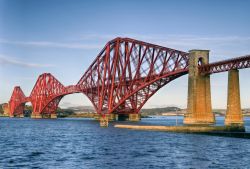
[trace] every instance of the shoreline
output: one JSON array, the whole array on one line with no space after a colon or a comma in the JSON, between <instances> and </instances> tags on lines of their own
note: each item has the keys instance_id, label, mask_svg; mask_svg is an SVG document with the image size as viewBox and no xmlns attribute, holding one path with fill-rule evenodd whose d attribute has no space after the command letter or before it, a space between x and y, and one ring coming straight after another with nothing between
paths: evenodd
<instances>
[{"instance_id":1,"label":"shoreline","mask_svg":"<svg viewBox=\"0 0 250 169\"><path fill-rule=\"evenodd\" d=\"M114 127L117 128L133 130L150 131L169 132L177 133L196 134L206 135L221 136L228 137L243 138L250 139L250 133L245 132L245 127L243 126L197 126L153 126L131 125L116 124Z\"/></svg>"},{"instance_id":2,"label":"shoreline","mask_svg":"<svg viewBox=\"0 0 250 169\"><path fill-rule=\"evenodd\" d=\"M84 115L80 114L82 115L58 115L57 118L95 118L96 116L96 114L82 114ZM180 117L184 117L184 115L177 115L171 114L169 115L142 115L141 118L147 118L162 117L176 117L176 116ZM0 117L4 117L7 118L10 116L2 115L0 113ZM218 115L214 115L217 117L224 117L226 116ZM243 117L250 117L250 115L243 115ZM30 116L25 116L28 117Z\"/></svg>"}]
</instances>

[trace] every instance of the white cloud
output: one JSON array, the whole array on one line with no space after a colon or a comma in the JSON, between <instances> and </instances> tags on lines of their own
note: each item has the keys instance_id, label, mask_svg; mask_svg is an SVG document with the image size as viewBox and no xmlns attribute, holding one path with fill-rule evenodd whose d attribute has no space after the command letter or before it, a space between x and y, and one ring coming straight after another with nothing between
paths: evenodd
<instances>
[{"instance_id":1,"label":"white cloud","mask_svg":"<svg viewBox=\"0 0 250 169\"><path fill-rule=\"evenodd\" d=\"M79 49L98 49L102 47L101 45L93 44L89 44L71 43L61 43L57 42L43 41L12 41L8 40L0 39L0 43L5 44L18 45L29 46L42 47L59 48Z\"/></svg>"},{"instance_id":2,"label":"white cloud","mask_svg":"<svg viewBox=\"0 0 250 169\"><path fill-rule=\"evenodd\" d=\"M222 36L218 35L210 36L186 35L154 34L146 34L148 35L140 34L98 34L90 33L88 34L83 34L79 37L82 41L86 41L107 42L117 37L127 37L140 40L151 43L187 52L191 49L206 49L210 50L210 54L211 62L240 56L245 55L250 53L250 36Z\"/></svg>"},{"instance_id":3,"label":"white cloud","mask_svg":"<svg viewBox=\"0 0 250 169\"><path fill-rule=\"evenodd\" d=\"M63 108L73 107L80 106L75 104L74 104L70 102L65 101L64 103L63 100L60 104L60 107Z\"/></svg>"},{"instance_id":4,"label":"white cloud","mask_svg":"<svg viewBox=\"0 0 250 169\"><path fill-rule=\"evenodd\" d=\"M222 41L227 42L234 41L232 42L239 41L250 41L250 37L246 36L207 36L187 35L177 35L171 34L173 35L163 34L153 34L149 35L135 34L125 33L123 34L84 34L80 36L80 39L83 40L107 40L105 41L111 40L117 37L122 37L135 38L139 40L149 40L149 42L152 41L159 41L174 40L179 42L186 41L197 41L201 42L216 41Z\"/></svg>"},{"instance_id":5,"label":"white cloud","mask_svg":"<svg viewBox=\"0 0 250 169\"><path fill-rule=\"evenodd\" d=\"M13 65L25 67L41 68L46 67L54 67L54 65L48 64L43 64L33 63L29 63L15 59L11 57L3 55L0 54L0 64Z\"/></svg>"},{"instance_id":6,"label":"white cloud","mask_svg":"<svg viewBox=\"0 0 250 169\"><path fill-rule=\"evenodd\" d=\"M70 41L66 43L49 41L13 41L4 39L0 39L0 43L5 44L39 47L56 48L80 49L89 50L94 49L99 51L103 48L105 43L117 37L126 37L136 39L155 44L183 51L188 51L191 49L206 49L210 50L210 54L211 62L230 58L245 55L250 53L250 36L200 36L194 35L156 34L147 34L149 35L137 34L126 33L120 34L106 34L90 33L86 33L79 36L80 38L75 39Z\"/></svg>"},{"instance_id":7,"label":"white cloud","mask_svg":"<svg viewBox=\"0 0 250 169\"><path fill-rule=\"evenodd\" d=\"M243 55L250 53L250 48L249 50L250 42L250 36L205 36L189 35L151 34L146 35L140 34L122 33L124 34L106 34L90 33L86 33L79 36L81 38L78 38L66 43L49 41L17 41L2 39L0 39L0 43L5 44L17 45L39 47L60 48L79 49L83 49L87 50L94 49L101 50L107 42L117 37L126 37L140 40L176 49L184 51L187 51L191 49L207 49L211 50L211 54L215 56L217 60L221 60L223 58L228 58Z\"/></svg>"}]
</instances>

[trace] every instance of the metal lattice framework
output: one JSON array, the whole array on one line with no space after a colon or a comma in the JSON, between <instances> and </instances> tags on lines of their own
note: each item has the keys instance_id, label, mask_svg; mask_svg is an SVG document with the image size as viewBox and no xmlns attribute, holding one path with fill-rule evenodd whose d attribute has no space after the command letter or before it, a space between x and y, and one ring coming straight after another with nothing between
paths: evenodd
<instances>
[{"instance_id":1,"label":"metal lattice framework","mask_svg":"<svg viewBox=\"0 0 250 169\"><path fill-rule=\"evenodd\" d=\"M22 90L20 87L21 86L16 86L14 89L10 99L9 104L10 114L8 114L12 117L17 116L23 114L24 109L25 105L25 104L27 101L27 99Z\"/></svg>"},{"instance_id":2,"label":"metal lattice framework","mask_svg":"<svg viewBox=\"0 0 250 169\"><path fill-rule=\"evenodd\" d=\"M64 86L53 76L49 73L44 73L38 77L37 81L32 91L30 96L30 100L33 106L33 112L36 114L47 113L51 113L51 114L55 113L56 110L60 101L63 96L63 94L66 94L66 90Z\"/></svg>"},{"instance_id":3,"label":"metal lattice framework","mask_svg":"<svg viewBox=\"0 0 250 169\"><path fill-rule=\"evenodd\" d=\"M250 55L245 55L247 56L244 56L236 58L226 60L212 63L207 65L205 65L199 68L199 71L204 74L208 74L217 73L228 71L234 69L238 69L249 68L250 66Z\"/></svg>"},{"instance_id":4,"label":"metal lattice framework","mask_svg":"<svg viewBox=\"0 0 250 169\"><path fill-rule=\"evenodd\" d=\"M80 80L77 85L83 93L85 93L94 105L98 113L137 113L151 96L163 86L172 80L182 75L187 73L188 63L188 54L184 52L151 44L127 38L117 38L112 41L110 41L100 53Z\"/></svg>"},{"instance_id":5,"label":"metal lattice framework","mask_svg":"<svg viewBox=\"0 0 250 169\"><path fill-rule=\"evenodd\" d=\"M107 44L89 67L77 84L65 87L54 77L48 73L40 75L29 97L25 97L20 87L15 87L10 102L9 101L11 114L23 112L25 102L31 101L33 108L33 113L39 114L50 113L55 113L59 103L63 96L74 93L82 93L86 95L92 103L97 113L104 115L108 113L138 113L147 100L152 96L162 87L171 81L183 75L188 73L188 53L132 39L126 38L117 38L107 43ZM216 73L233 69L250 68L250 56L247 56L238 58L214 63L207 65L200 66L200 73L207 74Z\"/></svg>"},{"instance_id":6,"label":"metal lattice framework","mask_svg":"<svg viewBox=\"0 0 250 169\"><path fill-rule=\"evenodd\" d=\"M41 75L40 75L37 80L33 89L29 97L26 97L20 87L15 87L10 101L9 103L10 107L10 115L19 115L23 113L25 104L27 102L31 102L31 103L33 107L33 111L34 115L47 114L52 114L56 113L56 110L60 101L63 97L64 96L72 93L76 93L80 90L75 86L71 85L71 86L64 87L54 76L49 73L45 73Z\"/></svg>"}]
</instances>

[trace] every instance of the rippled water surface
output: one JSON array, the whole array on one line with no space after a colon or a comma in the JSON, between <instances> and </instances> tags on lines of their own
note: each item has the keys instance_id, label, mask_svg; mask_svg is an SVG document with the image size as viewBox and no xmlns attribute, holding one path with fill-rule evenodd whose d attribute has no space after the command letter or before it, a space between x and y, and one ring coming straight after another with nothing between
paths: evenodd
<instances>
[{"instance_id":1,"label":"rippled water surface","mask_svg":"<svg viewBox=\"0 0 250 169\"><path fill-rule=\"evenodd\" d=\"M27 118L21 119L0 118L0 168L77 168L106 169L115 168L115 169L124 168L129 169L140 168L144 169L161 168L250 168L250 140L246 139L189 134L181 134L164 132L140 131L120 129L112 127L116 122L111 123L109 128L100 128L98 122L90 119L59 119L53 120L47 119L36 120ZM160 117L156 118L144 119L138 124L175 125L176 121L175 117ZM246 119L246 126L248 133L250 130L250 118ZM223 124L223 118L218 118L218 125ZM182 120L180 117L177 124L181 124ZM123 124L127 122L118 122Z\"/></svg>"}]
</instances>

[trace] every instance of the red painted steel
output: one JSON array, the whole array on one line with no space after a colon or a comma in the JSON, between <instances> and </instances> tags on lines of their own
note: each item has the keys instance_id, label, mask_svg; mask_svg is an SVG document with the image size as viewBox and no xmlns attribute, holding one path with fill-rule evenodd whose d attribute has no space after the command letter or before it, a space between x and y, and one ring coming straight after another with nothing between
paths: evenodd
<instances>
[{"instance_id":1,"label":"red painted steel","mask_svg":"<svg viewBox=\"0 0 250 169\"><path fill-rule=\"evenodd\" d=\"M240 57L216 62L207 65L201 66L199 69L200 73L204 74L208 74L217 73L228 71L234 69L238 69L249 68L250 66L250 55Z\"/></svg>"},{"instance_id":2,"label":"red painted steel","mask_svg":"<svg viewBox=\"0 0 250 169\"><path fill-rule=\"evenodd\" d=\"M163 86L172 80L187 73L188 61L188 53L147 43L127 38L116 38L108 43L100 53L77 84L82 92L86 94L91 101L92 101L97 112L101 114L110 113L137 113L151 96Z\"/></svg>"},{"instance_id":3,"label":"red painted steel","mask_svg":"<svg viewBox=\"0 0 250 169\"><path fill-rule=\"evenodd\" d=\"M51 114L55 113L55 112L62 97L66 92L65 87L54 77L49 73L45 73L41 75L40 75L30 95L30 102L32 103L33 109L33 113L36 114L51 113Z\"/></svg>"},{"instance_id":4,"label":"red painted steel","mask_svg":"<svg viewBox=\"0 0 250 169\"><path fill-rule=\"evenodd\" d=\"M34 114L55 113L59 103L63 96L74 93L83 93L89 98L97 112L103 115L110 113L138 113L147 100L162 87L171 81L183 75L188 73L188 53L148 43L128 38L117 38L109 42L105 46L76 85L64 86L54 77L48 73L40 75L29 97L25 98L24 94L21 91L20 87L14 89L10 102L11 111L20 113L23 105L29 100L32 104ZM200 73L215 73L232 69L249 67L249 56L215 63L200 67Z\"/></svg>"},{"instance_id":5,"label":"red painted steel","mask_svg":"<svg viewBox=\"0 0 250 169\"><path fill-rule=\"evenodd\" d=\"M26 100L27 101L26 97L23 92L21 88L19 87L21 86L16 86L13 91L12 95L9 102L9 106L10 112L9 116L12 117L20 115L22 115L24 110L25 104Z\"/></svg>"}]
</instances>

